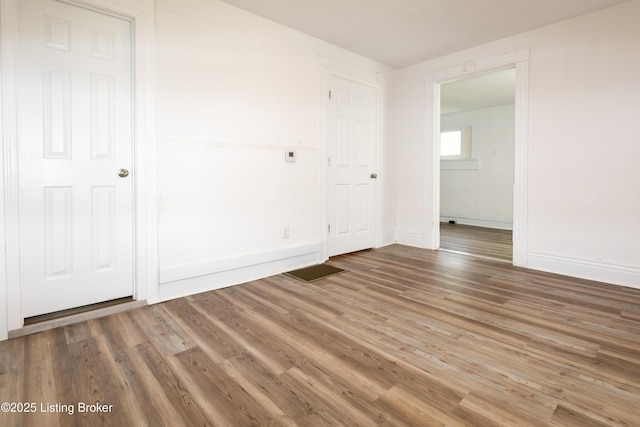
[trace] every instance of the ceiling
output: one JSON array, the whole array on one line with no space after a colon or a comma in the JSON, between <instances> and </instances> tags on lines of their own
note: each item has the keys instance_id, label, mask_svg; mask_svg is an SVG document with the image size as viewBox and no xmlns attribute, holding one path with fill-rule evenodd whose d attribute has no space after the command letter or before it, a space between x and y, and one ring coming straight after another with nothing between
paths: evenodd
<instances>
[{"instance_id":1,"label":"ceiling","mask_svg":"<svg viewBox=\"0 0 640 427\"><path fill-rule=\"evenodd\" d=\"M459 80L441 85L440 101L441 109L441 114L447 114L478 109L500 106L515 103L515 78L516 74L514 68L491 72Z\"/></svg>"},{"instance_id":2,"label":"ceiling","mask_svg":"<svg viewBox=\"0 0 640 427\"><path fill-rule=\"evenodd\" d=\"M353 52L396 68L401 68L451 53L628 1L624 0L224 0L228 3Z\"/></svg>"}]
</instances>

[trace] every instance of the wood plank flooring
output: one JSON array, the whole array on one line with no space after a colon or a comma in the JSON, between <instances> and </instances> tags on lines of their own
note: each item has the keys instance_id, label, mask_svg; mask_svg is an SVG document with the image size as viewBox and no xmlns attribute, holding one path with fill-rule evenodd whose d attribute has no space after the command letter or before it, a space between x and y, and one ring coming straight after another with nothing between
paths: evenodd
<instances>
[{"instance_id":1,"label":"wood plank flooring","mask_svg":"<svg viewBox=\"0 0 640 427\"><path fill-rule=\"evenodd\" d=\"M512 231L467 225L463 224L451 224L443 222L440 225L440 247L443 249L504 260L511 261L513 252L512 239Z\"/></svg>"},{"instance_id":2,"label":"wood plank flooring","mask_svg":"<svg viewBox=\"0 0 640 427\"><path fill-rule=\"evenodd\" d=\"M452 253L394 246L332 258L330 263L349 271L308 284L283 275L124 312L6 341L0 343L0 402L36 403L35 413L0 413L0 426L413 426L638 426L640 422L640 290L519 269L507 264ZM82 404L97 404L106 412L81 412Z\"/></svg>"}]
</instances>

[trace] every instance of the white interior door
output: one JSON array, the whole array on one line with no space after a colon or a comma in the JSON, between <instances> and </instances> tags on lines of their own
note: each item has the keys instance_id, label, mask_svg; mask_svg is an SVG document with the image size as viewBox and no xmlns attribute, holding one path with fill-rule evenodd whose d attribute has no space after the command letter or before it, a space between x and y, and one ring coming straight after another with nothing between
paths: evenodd
<instances>
[{"instance_id":1,"label":"white interior door","mask_svg":"<svg viewBox=\"0 0 640 427\"><path fill-rule=\"evenodd\" d=\"M376 109L376 89L370 86L332 76L329 80L330 93L328 119L328 223L327 253L331 256L375 247L376 195L377 176L376 167L377 140Z\"/></svg>"},{"instance_id":2,"label":"white interior door","mask_svg":"<svg viewBox=\"0 0 640 427\"><path fill-rule=\"evenodd\" d=\"M133 294L133 188L131 175L125 176L132 163L132 56L131 23L126 20L53 0L20 1L20 75L19 98L21 259L24 318L128 296Z\"/></svg>"}]
</instances>

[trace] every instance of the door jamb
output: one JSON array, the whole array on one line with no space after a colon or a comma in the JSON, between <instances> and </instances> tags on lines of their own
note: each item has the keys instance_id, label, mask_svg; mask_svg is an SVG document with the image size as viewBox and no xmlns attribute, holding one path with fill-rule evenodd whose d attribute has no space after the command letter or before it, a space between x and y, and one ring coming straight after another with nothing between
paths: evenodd
<instances>
[{"instance_id":1,"label":"door jamb","mask_svg":"<svg viewBox=\"0 0 640 427\"><path fill-rule=\"evenodd\" d=\"M134 299L139 301L156 302L158 298L157 198L155 116L153 105L155 96L155 79L153 59L149 53L153 48L155 29L154 11L141 9L113 3L105 7L104 1L92 0L58 0L75 6L115 15L132 22L133 111L134 177ZM0 224L0 243L4 242L0 254L5 265L5 274L0 274L0 340L7 340L9 331L22 328L23 324L20 266L20 216L18 170L18 86L19 73L18 54L18 0L1 0L0 5L1 34L0 57L1 80L0 85L0 118L2 126L3 150L3 161L0 165L0 178L5 184L0 191Z\"/></svg>"},{"instance_id":2,"label":"door jamb","mask_svg":"<svg viewBox=\"0 0 640 427\"><path fill-rule=\"evenodd\" d=\"M440 244L439 220L440 214L440 163L439 156L440 148L438 144L440 129L440 85L444 82L509 67L516 67L515 106L515 129L513 203L513 265L526 267L528 263L528 113L529 48L524 48L500 55L476 60L471 60L446 69L442 69L429 73L425 77L426 127L425 166L431 167L432 173L425 176L426 182L424 237L423 246L429 249L438 249Z\"/></svg>"}]
</instances>

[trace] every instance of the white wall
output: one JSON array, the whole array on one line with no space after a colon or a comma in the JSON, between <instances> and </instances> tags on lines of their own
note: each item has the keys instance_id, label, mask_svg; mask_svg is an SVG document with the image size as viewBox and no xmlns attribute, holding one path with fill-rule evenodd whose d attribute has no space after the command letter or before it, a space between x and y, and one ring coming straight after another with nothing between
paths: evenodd
<instances>
[{"instance_id":1,"label":"white wall","mask_svg":"<svg viewBox=\"0 0 640 427\"><path fill-rule=\"evenodd\" d=\"M469 170L447 170L446 165L441 167L440 192L440 221L454 220L458 223L505 229L512 229L515 119L515 106L507 105L441 115L441 129L446 130L467 126L471 127L471 157L479 161L479 169Z\"/></svg>"},{"instance_id":2,"label":"white wall","mask_svg":"<svg viewBox=\"0 0 640 427\"><path fill-rule=\"evenodd\" d=\"M393 86L392 72L385 67L219 1L189 0L167 0L156 4L157 110L158 160L160 299L225 285L320 261L324 233L322 217L324 207L321 133L323 96L321 89L327 62L324 58L335 58L379 74L384 81L383 108L393 102L388 88ZM389 178L381 184L382 206L391 206L380 214L380 235L393 236L394 210L389 200L395 187L391 156L384 156L381 163ZM383 153L393 153L389 139L393 136L392 127L383 124ZM284 163L285 150L296 150L297 163ZM282 228L289 226L289 239L282 239ZM385 117L393 117L393 112L386 108Z\"/></svg>"},{"instance_id":3,"label":"white wall","mask_svg":"<svg viewBox=\"0 0 640 427\"><path fill-rule=\"evenodd\" d=\"M216 0L84 0L86 4L136 18L136 93L137 189L137 206L142 217L138 224L137 297L154 302L232 284L240 283L324 260L324 230L326 173L324 125L326 118L327 74L337 72L377 84L380 104L379 190L377 245L394 242L395 209L394 116L394 70ZM7 74L18 73L11 54L17 45L17 1L2 1L2 36L3 72L2 107L18 102ZM7 338L7 330L19 328L23 320L15 308L20 306L20 282L0 277L0 340ZM2 110L3 137L12 130L14 115ZM284 163L286 150L297 151L297 163ZM12 256L11 271L19 272L18 262ZM289 227L289 239L282 239L284 225ZM4 209L0 209L0 226L5 223ZM0 231L0 243L5 246L5 236ZM0 182L5 175L0 165Z\"/></svg>"},{"instance_id":4,"label":"white wall","mask_svg":"<svg viewBox=\"0 0 640 427\"><path fill-rule=\"evenodd\" d=\"M528 263L531 267L635 286L640 284L640 169L637 165L640 154L640 128L637 123L640 106L640 21L640 1L631 1L621 5L403 69L398 71L397 145L398 179L398 240L411 244L422 244L426 227L425 196L432 173L430 165L425 164L425 136L427 131L425 118L424 79L426 73L526 47L530 48L529 90Z\"/></svg>"}]
</instances>

